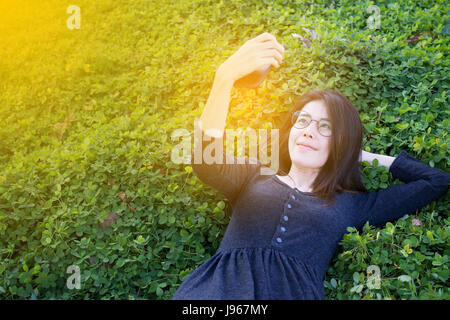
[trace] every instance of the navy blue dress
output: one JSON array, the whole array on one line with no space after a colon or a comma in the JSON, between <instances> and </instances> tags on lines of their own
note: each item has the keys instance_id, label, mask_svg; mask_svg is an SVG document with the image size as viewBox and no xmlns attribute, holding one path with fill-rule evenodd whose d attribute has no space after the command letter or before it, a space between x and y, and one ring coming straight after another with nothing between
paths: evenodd
<instances>
[{"instance_id":1,"label":"navy blue dress","mask_svg":"<svg viewBox=\"0 0 450 320\"><path fill-rule=\"evenodd\" d=\"M204 299L221 300L240 299L255 300L325 299L323 291L323 280L330 262L344 234L350 225L361 231L366 221L377 227L382 227L386 222L395 220L407 214L412 214L446 193L450 182L450 174L421 162L402 149L389 169L393 177L404 183L374 192L352 194L347 192L336 195L335 206L323 207L324 201L311 193L292 188L274 175L262 175L260 170L263 166L258 159L233 157L223 152L223 164L195 164L192 151L191 163L194 171L201 181L224 194L232 206L232 215L221 243L215 254L186 277L171 299ZM214 140L224 141L213 138L210 142L203 141L203 149ZM237 159L246 162L240 164Z\"/></svg>"}]
</instances>

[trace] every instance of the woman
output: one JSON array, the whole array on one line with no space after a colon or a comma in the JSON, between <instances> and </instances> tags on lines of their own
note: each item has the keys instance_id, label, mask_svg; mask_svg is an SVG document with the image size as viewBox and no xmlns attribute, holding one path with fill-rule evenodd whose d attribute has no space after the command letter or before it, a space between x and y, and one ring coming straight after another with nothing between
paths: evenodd
<instances>
[{"instance_id":1,"label":"woman","mask_svg":"<svg viewBox=\"0 0 450 320\"><path fill-rule=\"evenodd\" d=\"M314 90L302 96L292 111L281 130L280 159L280 172L288 172L287 175L260 175L261 161L252 164L247 157L244 164L228 162L231 157L224 152L222 164L193 164L194 171L203 182L217 189L227 197L233 208L231 219L219 248L214 255L184 279L171 299L324 299L322 283L330 261L349 225L361 230L366 221L377 227L420 209L445 194L450 182L450 174L422 163L403 150L396 158L361 151L363 130L358 111L344 96L331 90ZM231 91L234 81L268 63L278 68L285 50L271 34L265 33L248 41L218 69L210 96L200 119L203 134L222 140ZM370 193L364 187L359 169L361 160L371 161L375 158L391 172L393 176L405 183ZM203 143L203 149L211 143L212 139Z\"/></svg>"}]
</instances>

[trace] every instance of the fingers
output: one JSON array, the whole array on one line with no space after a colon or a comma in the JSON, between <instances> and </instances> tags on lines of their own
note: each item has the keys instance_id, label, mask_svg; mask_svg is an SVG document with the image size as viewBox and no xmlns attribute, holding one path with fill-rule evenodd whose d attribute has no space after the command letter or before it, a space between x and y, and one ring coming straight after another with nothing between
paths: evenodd
<instances>
[{"instance_id":1,"label":"fingers","mask_svg":"<svg viewBox=\"0 0 450 320\"><path fill-rule=\"evenodd\" d=\"M273 43L275 42L269 41L271 42L265 42L260 44L262 49L275 49L283 56L284 56L285 50L283 46L277 42Z\"/></svg>"},{"instance_id":2,"label":"fingers","mask_svg":"<svg viewBox=\"0 0 450 320\"><path fill-rule=\"evenodd\" d=\"M276 44L278 44L279 48L283 50L284 52L284 47L277 41L275 36L267 32L263 32L265 33L261 34L251 40L255 40L257 42L264 42L271 41Z\"/></svg>"},{"instance_id":3,"label":"fingers","mask_svg":"<svg viewBox=\"0 0 450 320\"><path fill-rule=\"evenodd\" d=\"M283 59L283 57L278 50L274 49L266 49L268 50L264 50L262 54L262 58L265 58L272 57L276 58L279 64L281 64Z\"/></svg>"},{"instance_id":4,"label":"fingers","mask_svg":"<svg viewBox=\"0 0 450 320\"><path fill-rule=\"evenodd\" d=\"M276 37L271 34L267 32L265 32L254 38L254 39L261 42L272 40L276 42Z\"/></svg>"},{"instance_id":5,"label":"fingers","mask_svg":"<svg viewBox=\"0 0 450 320\"><path fill-rule=\"evenodd\" d=\"M270 41L268 42L261 43L259 48L262 55L262 57L275 57L281 65L284 55L284 48L278 43L274 43Z\"/></svg>"},{"instance_id":6,"label":"fingers","mask_svg":"<svg viewBox=\"0 0 450 320\"><path fill-rule=\"evenodd\" d=\"M273 35L267 33L261 35L260 41L257 41L258 44L261 45L261 48L268 49L274 49L279 50L280 54L284 56L285 50L284 46L279 43ZM254 39L256 40L258 37Z\"/></svg>"},{"instance_id":7,"label":"fingers","mask_svg":"<svg viewBox=\"0 0 450 320\"><path fill-rule=\"evenodd\" d=\"M250 40L256 44L261 53L260 57L264 62L265 64L269 63L273 65L277 69L282 62L284 56L285 50L284 46L283 46L276 40L275 36L267 32L265 32Z\"/></svg>"},{"instance_id":8,"label":"fingers","mask_svg":"<svg viewBox=\"0 0 450 320\"><path fill-rule=\"evenodd\" d=\"M280 64L278 62L276 58L272 57L270 58L262 58L261 61L261 66L268 65L266 64L271 64L273 67L278 68L279 68Z\"/></svg>"}]
</instances>

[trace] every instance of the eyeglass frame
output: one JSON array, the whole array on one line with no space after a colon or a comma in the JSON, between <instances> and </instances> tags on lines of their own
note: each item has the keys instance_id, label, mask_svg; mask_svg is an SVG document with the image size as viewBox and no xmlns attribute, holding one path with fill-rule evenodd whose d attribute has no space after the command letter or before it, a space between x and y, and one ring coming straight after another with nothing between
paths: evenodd
<instances>
[{"instance_id":1,"label":"eyeglass frame","mask_svg":"<svg viewBox=\"0 0 450 320\"><path fill-rule=\"evenodd\" d=\"M295 115L297 119L301 114L302 112L302 110L298 110L294 112L291 117L291 125L298 129L302 129L306 128L310 125L312 121L315 121L317 123L316 125L318 133L325 137L329 137L333 134L331 132L329 136L323 135L320 131L319 122L323 120L324 120L330 123L330 127L331 126L331 122L329 120L321 119L319 121L312 119L311 115L308 113L304 111L303 110L303 114L306 114L310 119L309 123L304 127L300 128L296 127L297 121L294 122L294 117Z\"/></svg>"}]
</instances>

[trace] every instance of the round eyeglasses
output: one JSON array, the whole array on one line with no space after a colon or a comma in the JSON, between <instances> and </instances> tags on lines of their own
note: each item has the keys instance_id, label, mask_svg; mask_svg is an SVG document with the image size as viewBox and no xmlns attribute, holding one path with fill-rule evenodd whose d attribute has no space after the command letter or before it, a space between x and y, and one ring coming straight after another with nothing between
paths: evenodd
<instances>
[{"instance_id":1,"label":"round eyeglasses","mask_svg":"<svg viewBox=\"0 0 450 320\"><path fill-rule=\"evenodd\" d=\"M331 126L331 122L327 120L323 119L319 120L320 121L314 120L312 120L311 116L307 113L299 110L299 111L294 112L291 119L292 124L295 128L300 129L308 127L310 125L311 121L315 121L317 122L318 130L321 135L327 137L331 136L332 132Z\"/></svg>"}]
</instances>

